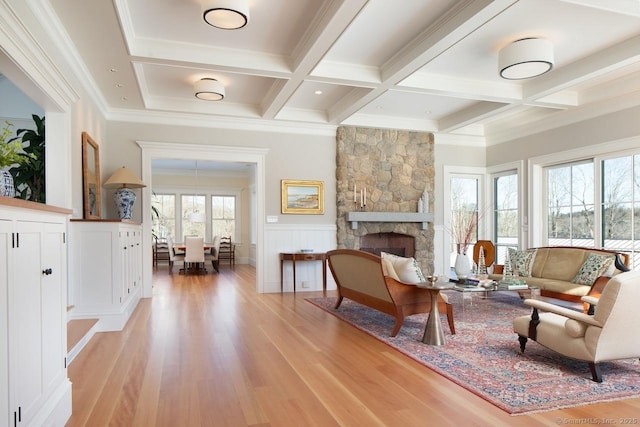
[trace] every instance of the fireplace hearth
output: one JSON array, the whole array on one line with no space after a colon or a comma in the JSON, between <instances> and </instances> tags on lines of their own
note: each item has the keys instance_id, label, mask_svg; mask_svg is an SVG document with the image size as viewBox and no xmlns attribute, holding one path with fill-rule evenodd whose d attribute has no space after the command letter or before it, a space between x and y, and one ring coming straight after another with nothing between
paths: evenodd
<instances>
[{"instance_id":1,"label":"fireplace hearth","mask_svg":"<svg viewBox=\"0 0 640 427\"><path fill-rule=\"evenodd\" d=\"M386 252L405 257L414 257L415 251L415 239L413 236L392 232L386 232L382 233L374 233L365 235L360 237L360 250L372 253L376 255L380 256L381 252Z\"/></svg>"}]
</instances>

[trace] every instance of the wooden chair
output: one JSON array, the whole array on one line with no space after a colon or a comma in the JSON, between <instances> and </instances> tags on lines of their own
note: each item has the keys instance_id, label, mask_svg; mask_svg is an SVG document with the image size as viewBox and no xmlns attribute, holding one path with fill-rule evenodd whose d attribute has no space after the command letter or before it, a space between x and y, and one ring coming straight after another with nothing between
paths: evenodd
<instances>
[{"instance_id":1,"label":"wooden chair","mask_svg":"<svg viewBox=\"0 0 640 427\"><path fill-rule=\"evenodd\" d=\"M234 267L235 265L235 246L232 242L231 236L220 237L220 245L218 259L219 262L223 260L228 260L231 266Z\"/></svg>"},{"instance_id":2,"label":"wooden chair","mask_svg":"<svg viewBox=\"0 0 640 427\"><path fill-rule=\"evenodd\" d=\"M159 262L162 261L169 261L169 251L168 244L166 239L160 238L153 236L153 264L156 269Z\"/></svg>"}]
</instances>

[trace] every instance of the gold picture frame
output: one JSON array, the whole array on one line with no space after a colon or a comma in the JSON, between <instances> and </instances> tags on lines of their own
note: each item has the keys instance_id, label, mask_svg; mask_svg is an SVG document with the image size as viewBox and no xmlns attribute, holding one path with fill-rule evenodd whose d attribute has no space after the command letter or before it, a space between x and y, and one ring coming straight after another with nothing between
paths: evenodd
<instances>
[{"instance_id":1,"label":"gold picture frame","mask_svg":"<svg viewBox=\"0 0 640 427\"><path fill-rule=\"evenodd\" d=\"M97 142L91 138L87 132L82 132L82 166L83 188L83 209L84 219L101 219L101 188L100 165L99 146Z\"/></svg>"},{"instance_id":2,"label":"gold picture frame","mask_svg":"<svg viewBox=\"0 0 640 427\"><path fill-rule=\"evenodd\" d=\"M281 180L281 196L282 208L281 212L284 214L324 214L324 196L323 181L305 180Z\"/></svg>"}]
</instances>

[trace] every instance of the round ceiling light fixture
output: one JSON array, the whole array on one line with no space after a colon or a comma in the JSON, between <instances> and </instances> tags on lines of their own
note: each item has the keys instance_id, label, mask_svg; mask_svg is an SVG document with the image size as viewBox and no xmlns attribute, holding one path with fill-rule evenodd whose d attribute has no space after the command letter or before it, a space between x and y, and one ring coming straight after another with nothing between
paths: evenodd
<instances>
[{"instance_id":1,"label":"round ceiling light fixture","mask_svg":"<svg viewBox=\"0 0 640 427\"><path fill-rule=\"evenodd\" d=\"M248 24L249 20L249 9L248 0L202 0L202 8L203 18L208 24L217 28L230 30L242 28Z\"/></svg>"},{"instance_id":2,"label":"round ceiling light fixture","mask_svg":"<svg viewBox=\"0 0 640 427\"><path fill-rule=\"evenodd\" d=\"M210 101L218 101L224 99L225 95L225 89L223 84L217 80L212 78L204 78L199 80L194 84L194 88L195 96L199 99Z\"/></svg>"},{"instance_id":3,"label":"round ceiling light fixture","mask_svg":"<svg viewBox=\"0 0 640 427\"><path fill-rule=\"evenodd\" d=\"M554 65L553 45L549 40L537 38L524 38L513 42L499 51L499 72L501 77L507 79L512 80L527 79L541 75L551 70Z\"/></svg>"}]
</instances>

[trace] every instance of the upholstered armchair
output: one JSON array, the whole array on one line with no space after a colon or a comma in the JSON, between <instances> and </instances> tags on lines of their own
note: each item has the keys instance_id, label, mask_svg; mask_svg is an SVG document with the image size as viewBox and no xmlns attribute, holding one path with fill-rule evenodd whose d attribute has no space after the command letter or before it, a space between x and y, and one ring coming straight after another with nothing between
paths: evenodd
<instances>
[{"instance_id":1,"label":"upholstered armchair","mask_svg":"<svg viewBox=\"0 0 640 427\"><path fill-rule=\"evenodd\" d=\"M616 275L609 280L598 299L588 296L582 298L586 302L596 305L594 315L590 315L543 301L528 299L524 303L533 307L532 314L516 318L513 322L514 331L518 334L521 352L525 350L527 339L531 339L552 350L571 358L587 361L594 381L602 383L602 376L598 364L599 362L640 357L640 341L637 337L637 332L640 328L640 312L637 305L640 300L640 271L630 271Z\"/></svg>"}]
</instances>

